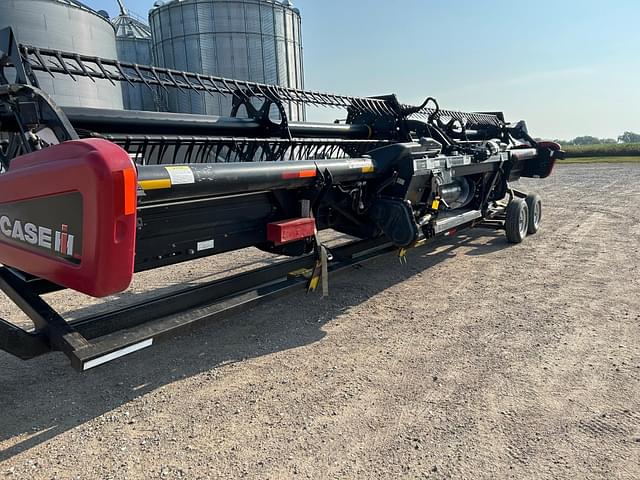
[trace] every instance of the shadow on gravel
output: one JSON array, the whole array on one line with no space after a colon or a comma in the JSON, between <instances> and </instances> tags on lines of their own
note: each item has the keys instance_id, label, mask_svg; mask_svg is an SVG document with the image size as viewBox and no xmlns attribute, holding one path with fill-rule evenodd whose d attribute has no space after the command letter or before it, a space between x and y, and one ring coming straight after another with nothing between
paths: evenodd
<instances>
[{"instance_id":1,"label":"shadow on gravel","mask_svg":"<svg viewBox=\"0 0 640 480\"><path fill-rule=\"evenodd\" d=\"M465 247L468 255L486 255L509 246L499 231L473 230L466 234L441 242L430 248L411 252L408 265L400 266L396 257L390 255L354 268L349 275L337 275L331 282L331 298L327 301L316 295L295 294L198 329L189 336L181 337L83 374L73 372L63 354L54 353L24 363L0 351L0 442L8 442L16 436L26 437L0 452L0 463L12 457L174 381L213 370L217 367L306 345L319 341L326 335L322 327L353 306L361 303L380 292L455 255L458 248ZM82 313L87 314L91 308L82 308Z\"/></svg>"},{"instance_id":2,"label":"shadow on gravel","mask_svg":"<svg viewBox=\"0 0 640 480\"><path fill-rule=\"evenodd\" d=\"M204 274L195 276L188 282L160 287L147 291L136 292L129 290L110 296L108 301L79 308L69 312L64 313L65 320L75 320L89 316L101 314L114 309L114 306L124 307L153 299L153 298L174 292L191 288L206 282L212 281L219 276L231 276L240 273L243 267L250 270L271 265L281 261L283 257L275 257L273 258L265 258L255 261L245 263L235 268L217 271L215 278L209 274ZM148 271L143 273L148 275ZM171 267L163 267L167 269Z\"/></svg>"}]
</instances>

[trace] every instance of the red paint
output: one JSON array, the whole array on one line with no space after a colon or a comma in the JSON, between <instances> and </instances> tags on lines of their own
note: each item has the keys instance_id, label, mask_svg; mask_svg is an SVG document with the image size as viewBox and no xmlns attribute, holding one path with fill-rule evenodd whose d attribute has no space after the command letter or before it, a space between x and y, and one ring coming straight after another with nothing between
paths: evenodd
<instances>
[{"instance_id":1,"label":"red paint","mask_svg":"<svg viewBox=\"0 0 640 480\"><path fill-rule=\"evenodd\" d=\"M315 229L316 227L314 218L296 218L267 224L267 239L277 245L284 244L311 237L315 234Z\"/></svg>"},{"instance_id":2,"label":"red paint","mask_svg":"<svg viewBox=\"0 0 640 480\"><path fill-rule=\"evenodd\" d=\"M541 142L537 142L537 147L540 148L548 148L553 151L557 151L561 150L561 145L556 142L550 141L539 141Z\"/></svg>"},{"instance_id":3,"label":"red paint","mask_svg":"<svg viewBox=\"0 0 640 480\"><path fill-rule=\"evenodd\" d=\"M76 191L81 193L83 205L83 222L81 263L76 265L62 259L34 252L14 244L0 243L0 263L17 268L36 276L92 296L101 297L125 290L129 285L133 274L136 226L136 212L131 203L136 194L136 174L134 165L126 152L115 144L101 139L87 139L63 143L14 159L8 172L0 176L0 204ZM61 241L66 244L68 233Z\"/></svg>"},{"instance_id":4,"label":"red paint","mask_svg":"<svg viewBox=\"0 0 640 480\"><path fill-rule=\"evenodd\" d=\"M61 241L61 246L60 251L66 253L68 244L68 235L67 231L68 227L67 225L63 224L61 230L62 230Z\"/></svg>"},{"instance_id":5,"label":"red paint","mask_svg":"<svg viewBox=\"0 0 640 480\"><path fill-rule=\"evenodd\" d=\"M564 154L561 150L561 145L556 142L550 141L541 141L537 143L537 149L548 149L554 152L561 152L561 157L559 158L564 158ZM545 175L542 175L541 178L546 178L552 174L556 164L557 156L552 152L551 162L550 166L545 173Z\"/></svg>"}]
</instances>

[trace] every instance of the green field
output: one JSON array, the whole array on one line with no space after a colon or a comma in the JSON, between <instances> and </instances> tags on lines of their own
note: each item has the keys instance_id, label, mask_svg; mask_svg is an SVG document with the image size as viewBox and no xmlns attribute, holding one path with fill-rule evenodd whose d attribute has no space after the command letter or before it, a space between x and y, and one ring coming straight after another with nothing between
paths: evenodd
<instances>
[{"instance_id":1,"label":"green field","mask_svg":"<svg viewBox=\"0 0 640 480\"><path fill-rule=\"evenodd\" d=\"M583 145L563 145L563 149L566 153L566 159L560 162L565 164L574 163L640 163L640 144L636 143L632 144L605 144Z\"/></svg>"},{"instance_id":2,"label":"green field","mask_svg":"<svg viewBox=\"0 0 640 480\"><path fill-rule=\"evenodd\" d=\"M634 143L636 144L606 144L584 145L564 145L563 149L567 154L567 158L578 157L612 157L616 156L631 157L640 157L640 144Z\"/></svg>"},{"instance_id":3,"label":"green field","mask_svg":"<svg viewBox=\"0 0 640 480\"><path fill-rule=\"evenodd\" d=\"M569 157L559 162L561 164L595 163L640 163L640 156L596 156L594 157Z\"/></svg>"}]
</instances>

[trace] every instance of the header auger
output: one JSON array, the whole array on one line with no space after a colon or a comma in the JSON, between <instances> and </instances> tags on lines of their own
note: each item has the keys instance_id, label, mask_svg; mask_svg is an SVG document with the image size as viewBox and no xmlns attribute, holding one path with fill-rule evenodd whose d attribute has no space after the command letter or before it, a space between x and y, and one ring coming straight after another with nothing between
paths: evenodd
<instances>
[{"instance_id":1,"label":"header auger","mask_svg":"<svg viewBox=\"0 0 640 480\"><path fill-rule=\"evenodd\" d=\"M235 312L258 301L296 289L325 285L328 274L394 250L404 256L407 250L467 228L479 226L504 229L510 242L517 243L538 229L541 213L540 198L511 189L509 183L521 177L546 178L562 153L557 143L533 141L524 123L509 124L500 113L467 113L443 110L432 97L417 107L400 104L394 95L366 98L300 90L121 62L17 44L10 29L0 32L0 260L0 289L30 317L36 328L29 332L0 319L0 348L25 360L55 349L63 351L77 369L85 370L151 345L154 341L205 320ZM134 273L248 247L293 257L271 266L182 290L96 316L66 322L41 296L66 287L98 298L126 290ZM170 88L188 94L229 98L232 109L227 117L157 112L123 111L59 107L39 86L38 75L87 77L96 82L125 82L154 90L159 99ZM292 105L340 109L343 120L332 124L288 121L287 110ZM329 228L357 238L338 248L326 248L316 233Z\"/></svg>"}]
</instances>

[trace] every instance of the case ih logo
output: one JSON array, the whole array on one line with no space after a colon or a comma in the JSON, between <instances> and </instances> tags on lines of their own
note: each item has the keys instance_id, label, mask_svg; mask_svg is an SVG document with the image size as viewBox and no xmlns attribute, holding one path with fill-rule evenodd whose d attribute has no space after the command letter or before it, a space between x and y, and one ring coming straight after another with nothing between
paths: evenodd
<instances>
[{"instance_id":1,"label":"case ih logo","mask_svg":"<svg viewBox=\"0 0 640 480\"><path fill-rule=\"evenodd\" d=\"M5 214L0 217L0 232L6 237L15 241L23 242L29 245L36 246L57 252L67 256L73 256L74 250L74 243L75 235L68 233L68 225L62 224L60 230L54 230L48 227L40 226L30 222L25 223L18 219L12 220Z\"/></svg>"}]
</instances>

